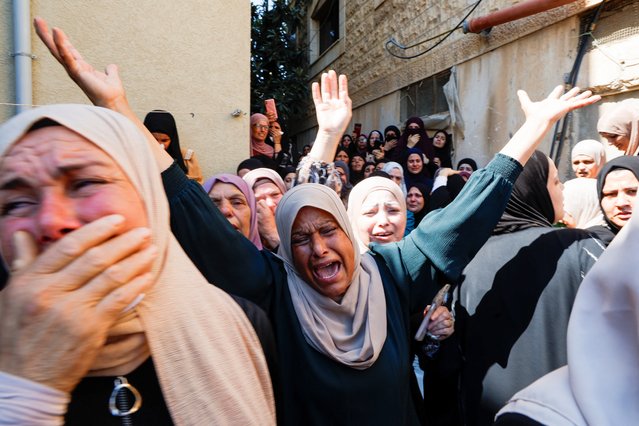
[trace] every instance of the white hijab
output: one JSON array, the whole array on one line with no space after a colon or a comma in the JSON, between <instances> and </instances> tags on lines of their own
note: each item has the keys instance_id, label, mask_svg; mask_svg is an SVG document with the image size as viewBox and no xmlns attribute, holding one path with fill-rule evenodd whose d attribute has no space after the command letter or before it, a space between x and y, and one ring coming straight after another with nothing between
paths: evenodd
<instances>
[{"instance_id":1,"label":"white hijab","mask_svg":"<svg viewBox=\"0 0 639 426\"><path fill-rule=\"evenodd\" d=\"M597 180L590 178L577 178L565 182L563 191L565 212L569 213L574 219L576 224L575 228L584 229L599 225L604 225L605 223L599 202L597 191Z\"/></svg>"},{"instance_id":2,"label":"white hijab","mask_svg":"<svg viewBox=\"0 0 639 426\"><path fill-rule=\"evenodd\" d=\"M602 143L596 140L590 139L579 141L574 147L571 152L571 159L573 160L579 155L584 155L589 157L593 159L596 165L599 170L606 162L606 154L605 149Z\"/></svg>"},{"instance_id":3,"label":"white hijab","mask_svg":"<svg viewBox=\"0 0 639 426\"><path fill-rule=\"evenodd\" d=\"M272 390L266 362L258 339L250 323L238 305L225 293L207 282L188 258L171 232L169 224L169 208L158 169L144 135L126 117L106 109L83 105L52 105L34 109L18 115L0 127L0 155L2 155L38 121L48 118L83 136L105 152L118 164L136 189L145 206L148 222L159 254L151 269L157 283L136 308L134 314L122 319L131 329L145 334L165 401L175 424L275 424L275 416ZM111 374L127 374L136 366L125 365L123 370Z\"/></svg>"},{"instance_id":4,"label":"white hijab","mask_svg":"<svg viewBox=\"0 0 639 426\"><path fill-rule=\"evenodd\" d=\"M288 277L288 285L295 311L307 343L319 352L338 362L355 369L363 370L371 366L379 356L385 341L387 332L386 303L382 280L377 265L370 254L361 255L357 245L353 243L356 268L349 286L343 298L339 303L317 292L299 276L294 266L291 244L292 226L300 210L304 207L314 207L327 212L334 217L351 242L356 241L342 202L333 190L323 185L310 183L296 186L287 192L281 200L276 211L276 223L281 243L278 250L278 255L284 262Z\"/></svg>"},{"instance_id":5,"label":"white hijab","mask_svg":"<svg viewBox=\"0 0 639 426\"><path fill-rule=\"evenodd\" d=\"M639 278L636 268L637 254L639 250L639 219L634 215L626 226L622 229L585 278L578 291L569 322L567 343L568 355L568 365L545 376L515 395L507 405L497 414L520 413L544 424L561 425L638 425L639 421Z\"/></svg>"},{"instance_id":6,"label":"white hijab","mask_svg":"<svg viewBox=\"0 0 639 426\"><path fill-rule=\"evenodd\" d=\"M404 218L406 217L406 202L405 197L400 188L395 182L390 179L378 176L373 176L363 180L353 187L349 195L347 210L348 216L352 227L356 230L355 234L361 253L368 251L368 247L363 242L359 236L357 222L361 212L362 206L369 194L375 191L387 191L391 193L395 199L399 202ZM403 238L404 230L401 230L401 238Z\"/></svg>"}]
</instances>

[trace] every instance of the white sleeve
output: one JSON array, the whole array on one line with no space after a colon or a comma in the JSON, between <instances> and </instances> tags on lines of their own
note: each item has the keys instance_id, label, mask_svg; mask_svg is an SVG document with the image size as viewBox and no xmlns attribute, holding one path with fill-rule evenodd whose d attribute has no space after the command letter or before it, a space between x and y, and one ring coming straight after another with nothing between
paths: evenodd
<instances>
[{"instance_id":1,"label":"white sleeve","mask_svg":"<svg viewBox=\"0 0 639 426\"><path fill-rule=\"evenodd\" d=\"M435 191L438 188L447 185L447 176L437 176L434 181L431 193Z\"/></svg>"},{"instance_id":2,"label":"white sleeve","mask_svg":"<svg viewBox=\"0 0 639 426\"><path fill-rule=\"evenodd\" d=\"M62 425L67 408L70 401L70 395L64 392L39 383L4 372L0 372L0 425L32 425L37 426Z\"/></svg>"}]
</instances>

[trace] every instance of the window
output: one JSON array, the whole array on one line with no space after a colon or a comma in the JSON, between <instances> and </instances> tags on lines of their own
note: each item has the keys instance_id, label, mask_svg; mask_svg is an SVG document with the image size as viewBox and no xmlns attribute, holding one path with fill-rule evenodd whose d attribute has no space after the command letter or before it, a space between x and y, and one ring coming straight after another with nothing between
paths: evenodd
<instances>
[{"instance_id":1,"label":"window","mask_svg":"<svg viewBox=\"0 0 639 426\"><path fill-rule=\"evenodd\" d=\"M319 56L323 53L335 43L340 38L339 11L339 0L326 0L316 10L316 12L311 16L319 33L315 36L319 38Z\"/></svg>"},{"instance_id":2,"label":"window","mask_svg":"<svg viewBox=\"0 0 639 426\"><path fill-rule=\"evenodd\" d=\"M450 69L410 85L401 90L400 111L401 120L403 121L410 117L416 116L418 117L440 113L448 111L448 105L444 94L443 87L450 78Z\"/></svg>"}]
</instances>

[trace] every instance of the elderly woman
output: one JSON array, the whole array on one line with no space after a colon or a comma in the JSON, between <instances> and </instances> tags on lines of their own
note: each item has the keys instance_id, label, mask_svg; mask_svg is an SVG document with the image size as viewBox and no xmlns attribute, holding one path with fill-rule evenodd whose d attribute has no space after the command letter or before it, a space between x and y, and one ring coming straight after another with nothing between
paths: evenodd
<instances>
[{"instance_id":1,"label":"elderly woman","mask_svg":"<svg viewBox=\"0 0 639 426\"><path fill-rule=\"evenodd\" d=\"M257 217L257 209L255 197L252 190L244 180L236 175L228 174L220 174L214 176L206 181L203 186L205 191L208 193L211 200L229 221L233 227L252 242L259 249L263 249L258 230Z\"/></svg>"},{"instance_id":2,"label":"elderly woman","mask_svg":"<svg viewBox=\"0 0 639 426\"><path fill-rule=\"evenodd\" d=\"M258 219L258 231L264 247L270 250L276 249L279 245L279 236L278 238L274 217L277 206L286 190L286 185L278 173L271 169L265 168L259 168L249 172L243 176L244 180L253 191L255 196Z\"/></svg>"},{"instance_id":3,"label":"elderly woman","mask_svg":"<svg viewBox=\"0 0 639 426\"><path fill-rule=\"evenodd\" d=\"M275 133L271 132L276 135L273 146L267 143L267 138L269 135L269 120L267 116L259 113L251 114L250 121L250 125L251 129L250 138L251 157L265 158L270 160L275 158L282 148L281 143L281 135L279 131Z\"/></svg>"},{"instance_id":4,"label":"elderly woman","mask_svg":"<svg viewBox=\"0 0 639 426\"><path fill-rule=\"evenodd\" d=\"M608 112L601 117L597 124L597 129L601 136L605 138L610 146L612 146L626 155L637 155L639 152L639 99L628 99L618 103Z\"/></svg>"},{"instance_id":5,"label":"elderly woman","mask_svg":"<svg viewBox=\"0 0 639 426\"><path fill-rule=\"evenodd\" d=\"M3 261L13 269L7 284L0 294L0 419L13 424L104 424L117 420L145 424L256 423L274 424L275 418L270 382L260 344L245 315L229 296L207 283L177 243L167 226L169 212L158 170L144 135L127 118L106 109L84 106L61 105L38 108L19 115L0 127L0 202L4 211L0 221L0 243Z\"/></svg>"},{"instance_id":6,"label":"elderly woman","mask_svg":"<svg viewBox=\"0 0 639 426\"><path fill-rule=\"evenodd\" d=\"M601 142L590 139L579 141L574 147L571 152L571 160L572 168L578 178L596 178L600 169L601 169L606 162L606 152Z\"/></svg>"},{"instance_id":7,"label":"elderly woman","mask_svg":"<svg viewBox=\"0 0 639 426\"><path fill-rule=\"evenodd\" d=\"M278 421L284 424L345 424L349 423L416 424L418 420L409 387L411 372L409 351L408 318L423 309L438 288L432 277L434 267L452 279L457 279L463 267L484 242L504 208L513 183L527 159L554 122L569 111L597 101L589 92L581 94L575 89L562 96L560 86L545 101L533 103L523 91L519 95L528 120L490 165L474 174L456 203L450 206L454 220L424 220L418 229L401 242L372 247L371 253L360 253L342 203L333 189L319 184L300 184L284 194L276 211L276 222L281 242L277 256L267 251L261 251L236 231L212 204L201 188L194 188L183 175L181 181L177 178L170 186L207 199L210 216L197 209L187 211L194 203L184 203L177 218L199 230L197 237L206 241L211 247L223 247L203 265L221 288L259 303L267 312L274 326L280 363L279 380L282 387L282 411L278 412ZM314 82L312 91L319 127L318 136L308 156L309 161L321 168L333 159L336 147L352 116L346 78L331 72L322 75L321 87ZM76 67L66 66L86 92L94 94L74 72ZM125 109L128 116L135 117L124 103L115 103L115 107ZM60 37L58 48L67 49L68 41ZM161 168L169 166L159 152L158 159ZM99 103L106 102L104 94L91 97Z\"/></svg>"}]
</instances>

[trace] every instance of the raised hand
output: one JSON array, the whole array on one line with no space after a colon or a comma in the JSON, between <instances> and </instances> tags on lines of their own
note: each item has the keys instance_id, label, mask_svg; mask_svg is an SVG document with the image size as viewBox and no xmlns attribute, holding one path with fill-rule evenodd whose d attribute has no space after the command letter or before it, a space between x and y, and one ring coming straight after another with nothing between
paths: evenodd
<instances>
[{"instance_id":1,"label":"raised hand","mask_svg":"<svg viewBox=\"0 0 639 426\"><path fill-rule=\"evenodd\" d=\"M122 233L122 216L112 215L97 220L67 235L36 257L36 247L30 235L21 231L14 235L14 256L11 279L0 294L0 370L67 392L71 391L86 374L105 342L108 331L126 308L141 294L149 290L153 281L150 271L157 249L150 244L150 232L142 227Z\"/></svg>"},{"instance_id":2,"label":"raised hand","mask_svg":"<svg viewBox=\"0 0 639 426\"><path fill-rule=\"evenodd\" d=\"M351 100L348 94L348 85L346 75L340 75L338 80L337 74L332 69L327 73L323 73L321 77L321 85L316 82L312 83L312 93L316 111L317 120L320 132L324 132L330 134L337 134L341 137L352 117L352 105Z\"/></svg>"},{"instance_id":3,"label":"raised hand","mask_svg":"<svg viewBox=\"0 0 639 426\"><path fill-rule=\"evenodd\" d=\"M85 61L79 52L71 43L66 35L61 29L55 28L50 31L45 20L38 17L34 19L35 31L51 53L64 68L69 76L81 89L87 96L93 104L113 109L118 103L126 102L126 94L116 65L112 64L106 66L105 72L96 70L92 65Z\"/></svg>"},{"instance_id":4,"label":"raised hand","mask_svg":"<svg viewBox=\"0 0 639 426\"><path fill-rule=\"evenodd\" d=\"M521 107L525 114L527 120L540 120L549 121L553 123L560 119L569 112L592 104L601 99L600 95L594 95L588 90L580 93L580 89L576 87L563 94L563 86L560 85L554 88L547 98L537 102L533 102L525 91L521 90L517 92Z\"/></svg>"},{"instance_id":5,"label":"raised hand","mask_svg":"<svg viewBox=\"0 0 639 426\"><path fill-rule=\"evenodd\" d=\"M589 91L580 93L580 89L576 87L562 95L563 86L557 86L543 101L533 102L525 91L521 90L517 92L520 101L521 107L525 114L527 120L500 152L516 160L524 165L553 125L569 112L596 103L601 97Z\"/></svg>"}]
</instances>

